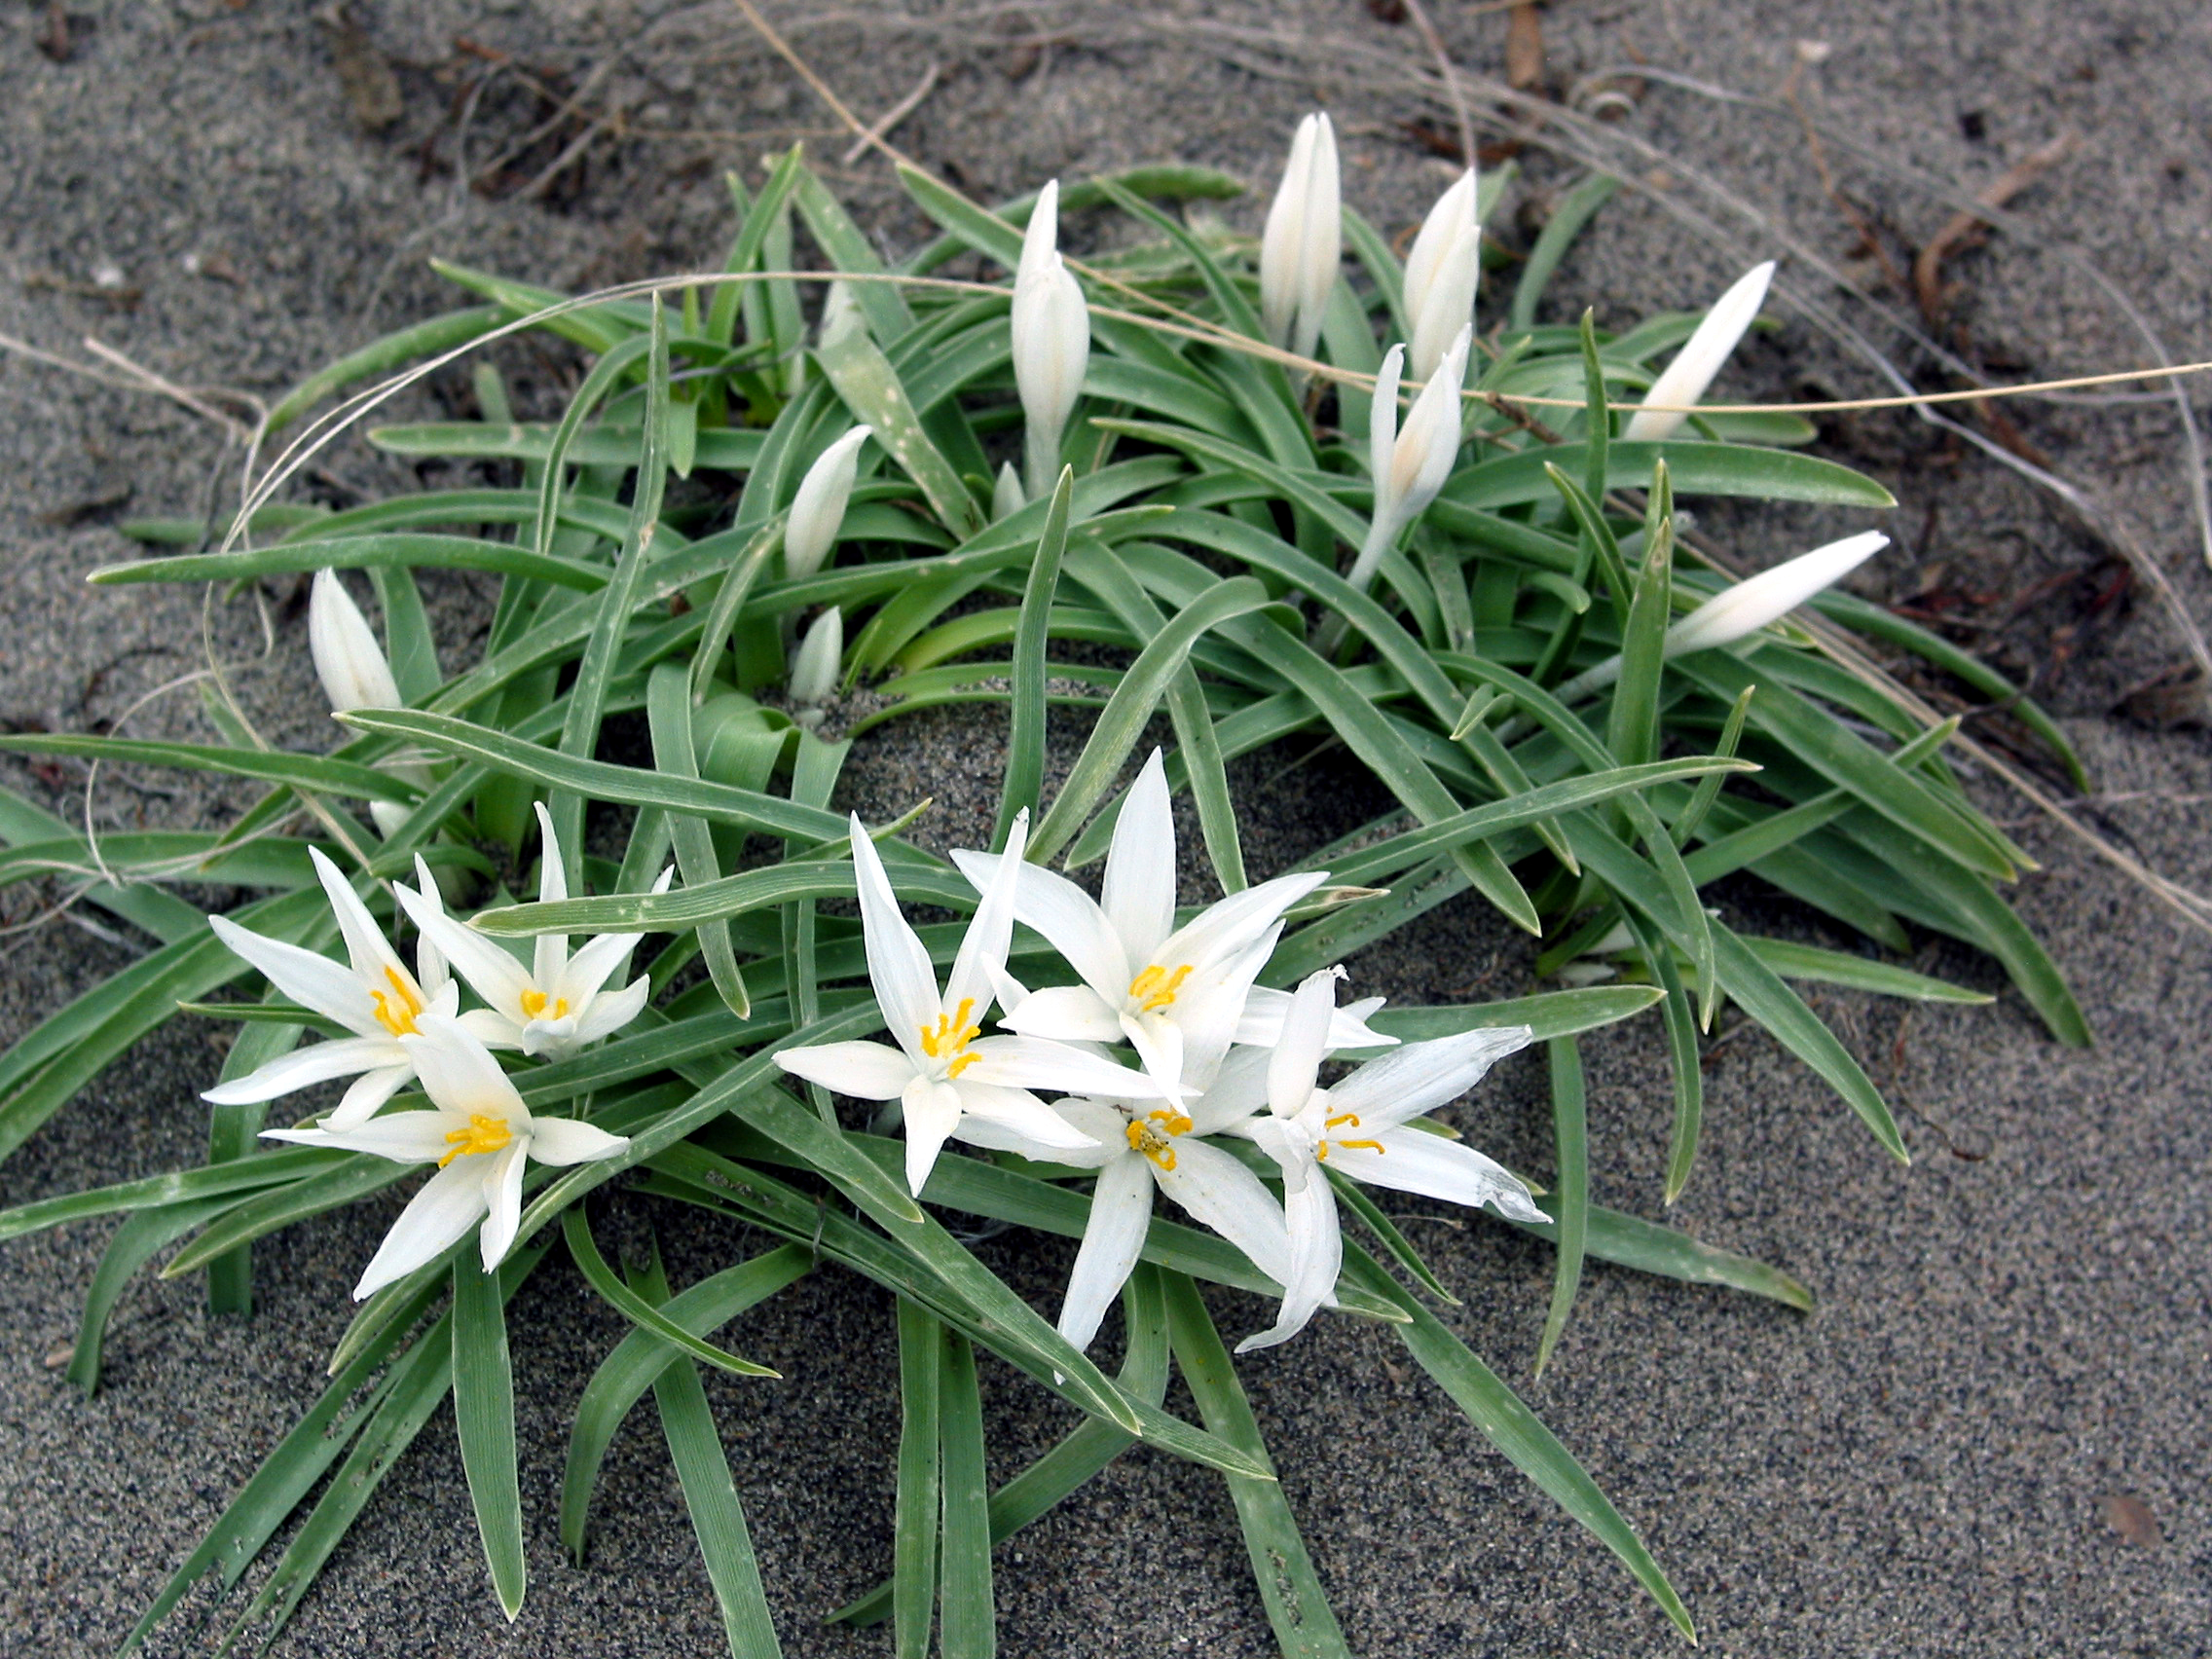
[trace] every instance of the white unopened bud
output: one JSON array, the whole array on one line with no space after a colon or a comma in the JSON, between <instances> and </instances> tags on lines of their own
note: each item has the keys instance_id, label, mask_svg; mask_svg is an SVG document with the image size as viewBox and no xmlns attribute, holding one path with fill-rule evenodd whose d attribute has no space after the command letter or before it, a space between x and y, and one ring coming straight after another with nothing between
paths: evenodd
<instances>
[{"instance_id":1,"label":"white unopened bud","mask_svg":"<svg viewBox=\"0 0 2212 1659\"><path fill-rule=\"evenodd\" d=\"M1028 220L1015 276L1012 314L1013 363L1026 424L1025 463L1028 494L1034 496L1048 493L1058 471L1061 437L1080 394L1089 356L1089 319L1082 289L1056 250L1057 180L1044 186Z\"/></svg>"},{"instance_id":2,"label":"white unopened bud","mask_svg":"<svg viewBox=\"0 0 2212 1659\"><path fill-rule=\"evenodd\" d=\"M842 435L818 457L799 483L788 515L785 535L785 572L790 579L798 580L817 572L834 546L856 477L858 449L873 434L871 426L860 425Z\"/></svg>"},{"instance_id":3,"label":"white unopened bud","mask_svg":"<svg viewBox=\"0 0 2212 1659\"><path fill-rule=\"evenodd\" d=\"M994 485L991 505L991 519L995 523L1021 509L1027 502L1019 476L1010 461L1002 463Z\"/></svg>"},{"instance_id":4,"label":"white unopened bud","mask_svg":"<svg viewBox=\"0 0 2212 1659\"><path fill-rule=\"evenodd\" d=\"M824 349L830 348L856 335L866 335L867 326L866 315L851 285L842 279L830 283L823 306L818 332L819 342Z\"/></svg>"},{"instance_id":5,"label":"white unopened bud","mask_svg":"<svg viewBox=\"0 0 2212 1659\"><path fill-rule=\"evenodd\" d=\"M1771 260L1753 268L1732 285L1712 308L1686 343L1646 393L1644 403L1655 407L1633 415L1622 434L1629 441L1658 441L1671 435L1688 417L1683 413L1668 413L1664 405L1680 410L1698 402L1757 314L1777 267Z\"/></svg>"},{"instance_id":6,"label":"white unopened bud","mask_svg":"<svg viewBox=\"0 0 2212 1659\"><path fill-rule=\"evenodd\" d=\"M1890 542L1887 535L1871 531L1829 543L1725 589L1672 625L1665 636L1664 655L1670 657L1730 645L1763 629L1844 577ZM1562 702L1570 702L1617 682L1622 662L1616 654L1557 688Z\"/></svg>"},{"instance_id":7,"label":"white unopened bud","mask_svg":"<svg viewBox=\"0 0 2212 1659\"><path fill-rule=\"evenodd\" d=\"M836 683L843 648L843 625L841 608L831 607L821 612L806 630L792 664L789 680L789 692L792 702L802 711L815 711L819 719L819 706L832 694Z\"/></svg>"},{"instance_id":8,"label":"white unopened bud","mask_svg":"<svg viewBox=\"0 0 2212 1659\"><path fill-rule=\"evenodd\" d=\"M1411 328L1409 362L1414 379L1425 381L1433 374L1461 326L1469 323L1479 286L1481 228L1477 213L1477 180L1471 167L1434 204L1422 224L1407 256L1403 284L1404 310Z\"/></svg>"},{"instance_id":9,"label":"white unopened bud","mask_svg":"<svg viewBox=\"0 0 2212 1659\"><path fill-rule=\"evenodd\" d=\"M371 627L333 569L318 570L312 585L309 612L309 638L313 663L334 714L362 708L394 709L404 706L390 665Z\"/></svg>"},{"instance_id":10,"label":"white unopened bud","mask_svg":"<svg viewBox=\"0 0 2212 1659\"><path fill-rule=\"evenodd\" d=\"M1260 259L1260 287L1264 327L1271 342L1309 358L1317 342L1328 298L1337 278L1342 256L1341 188L1338 156L1331 123L1325 113L1306 116L1297 128L1286 167L1264 228Z\"/></svg>"}]
</instances>

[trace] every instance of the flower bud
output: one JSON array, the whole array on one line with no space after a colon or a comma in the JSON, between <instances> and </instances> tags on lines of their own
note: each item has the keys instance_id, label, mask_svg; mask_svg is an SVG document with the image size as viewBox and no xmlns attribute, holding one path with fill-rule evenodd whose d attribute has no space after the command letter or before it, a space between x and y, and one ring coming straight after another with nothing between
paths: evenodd
<instances>
[{"instance_id":1,"label":"flower bud","mask_svg":"<svg viewBox=\"0 0 2212 1659\"><path fill-rule=\"evenodd\" d=\"M806 630L793 660L789 676L789 692L792 702L819 719L819 705L832 695L836 682L843 647L842 608L833 606L821 612Z\"/></svg>"},{"instance_id":2,"label":"flower bud","mask_svg":"<svg viewBox=\"0 0 2212 1659\"><path fill-rule=\"evenodd\" d=\"M801 579L818 571L834 545L856 476L858 449L873 434L871 426L860 425L842 435L818 457L799 483L789 511L785 535L785 572L790 579Z\"/></svg>"},{"instance_id":3,"label":"flower bud","mask_svg":"<svg viewBox=\"0 0 2212 1659\"><path fill-rule=\"evenodd\" d=\"M1061 437L1081 392L1088 359L1090 340L1088 314L1081 288L1056 250L1057 180L1043 187L1027 223L1014 282L1012 320L1014 369L1026 423L1026 483L1030 496L1046 494L1057 472Z\"/></svg>"},{"instance_id":4,"label":"flower bud","mask_svg":"<svg viewBox=\"0 0 2212 1659\"><path fill-rule=\"evenodd\" d=\"M1470 322L1480 277L1481 226L1477 215L1477 183L1471 167L1435 203L1416 237L1405 265L1403 284L1404 312L1412 330L1408 361L1415 379L1425 381L1433 374L1462 324Z\"/></svg>"},{"instance_id":5,"label":"flower bud","mask_svg":"<svg viewBox=\"0 0 2212 1659\"><path fill-rule=\"evenodd\" d=\"M994 485L990 513L994 523L1017 511L1027 503L1019 476L1011 461L1002 463Z\"/></svg>"},{"instance_id":6,"label":"flower bud","mask_svg":"<svg viewBox=\"0 0 2212 1659\"><path fill-rule=\"evenodd\" d=\"M867 327L866 315L850 283L842 280L835 280L830 283L823 305L818 330L818 337L821 347L828 349L857 334L865 335Z\"/></svg>"},{"instance_id":7,"label":"flower bud","mask_svg":"<svg viewBox=\"0 0 2212 1659\"><path fill-rule=\"evenodd\" d=\"M1337 277L1342 255L1342 223L1339 165L1332 125L1325 113L1306 116L1297 129L1284 173L1265 223L1260 257L1260 286L1264 328L1271 342L1309 358L1319 338L1324 309Z\"/></svg>"},{"instance_id":8,"label":"flower bud","mask_svg":"<svg viewBox=\"0 0 2212 1659\"><path fill-rule=\"evenodd\" d=\"M1436 372L1429 377L1400 430L1397 404L1405 348L1393 345L1379 372L1370 413L1370 457L1375 500L1370 533L1346 580L1364 591L1384 554L1394 545L1400 534L1425 510L1448 479L1458 451L1461 432L1460 392L1472 336L1472 323L1463 323Z\"/></svg>"},{"instance_id":9,"label":"flower bud","mask_svg":"<svg viewBox=\"0 0 2212 1659\"><path fill-rule=\"evenodd\" d=\"M1776 268L1770 260L1746 273L1718 299L1678 353L1656 380L1643 400L1648 405L1684 407L1698 402L1758 313ZM1681 425L1687 415L1655 408L1634 414L1621 435L1628 441L1656 441L1668 437Z\"/></svg>"},{"instance_id":10,"label":"flower bud","mask_svg":"<svg viewBox=\"0 0 2212 1659\"><path fill-rule=\"evenodd\" d=\"M309 610L309 639L314 666L335 714L362 708L394 709L404 706L388 662L369 623L345 587L336 571L324 568L313 576Z\"/></svg>"}]
</instances>

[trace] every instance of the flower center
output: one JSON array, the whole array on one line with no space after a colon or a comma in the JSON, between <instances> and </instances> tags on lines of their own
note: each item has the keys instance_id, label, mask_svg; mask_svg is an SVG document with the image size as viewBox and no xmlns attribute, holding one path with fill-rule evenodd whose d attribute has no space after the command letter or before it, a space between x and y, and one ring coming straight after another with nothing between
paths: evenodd
<instances>
[{"instance_id":1,"label":"flower center","mask_svg":"<svg viewBox=\"0 0 2212 1659\"><path fill-rule=\"evenodd\" d=\"M1128 1123L1125 1132L1129 1147L1144 1156L1163 1171L1173 1171L1178 1163L1171 1138L1187 1132L1193 1127L1193 1120L1187 1115L1168 1109L1161 1109Z\"/></svg>"},{"instance_id":2,"label":"flower center","mask_svg":"<svg viewBox=\"0 0 2212 1659\"><path fill-rule=\"evenodd\" d=\"M550 999L553 1007L551 1017L556 1020L567 1016L570 1011L570 1004L566 998L549 999L547 993L533 987L520 992L519 1004L527 1018L535 1020L542 1015Z\"/></svg>"},{"instance_id":3,"label":"flower center","mask_svg":"<svg viewBox=\"0 0 2212 1659\"><path fill-rule=\"evenodd\" d=\"M1333 1144L1343 1148L1373 1150L1381 1155L1387 1151L1378 1140L1336 1137ZM1348 1124L1355 1128L1360 1127L1360 1120L1357 1114L1348 1113L1327 1118L1324 1127L1332 1129L1342 1124ZM1325 1138L1316 1143L1316 1161L1326 1161L1332 1141Z\"/></svg>"},{"instance_id":4,"label":"flower center","mask_svg":"<svg viewBox=\"0 0 2212 1659\"><path fill-rule=\"evenodd\" d=\"M1184 982L1193 971L1192 965L1184 964L1169 972L1158 965L1147 966L1129 984L1128 995L1139 1007L1140 1012L1153 1013L1173 1005Z\"/></svg>"},{"instance_id":5,"label":"flower center","mask_svg":"<svg viewBox=\"0 0 2212 1659\"><path fill-rule=\"evenodd\" d=\"M440 1159L438 1166L442 1169L461 1156L496 1152L509 1145L513 1138L511 1125L501 1117L472 1113L467 1128L454 1130L445 1136L446 1141L456 1149Z\"/></svg>"},{"instance_id":6,"label":"flower center","mask_svg":"<svg viewBox=\"0 0 2212 1659\"><path fill-rule=\"evenodd\" d=\"M370 991L377 1020L394 1037L418 1033L415 1018L425 1007L415 986L394 968L387 966L384 973L391 991Z\"/></svg>"},{"instance_id":7,"label":"flower center","mask_svg":"<svg viewBox=\"0 0 2212 1659\"><path fill-rule=\"evenodd\" d=\"M949 1061L945 1071L946 1079L957 1079L962 1071L981 1057L970 1048L980 1033L980 1027L970 1022L976 999L964 998L952 1014L940 1013L935 1025L919 1027L922 1050L930 1059Z\"/></svg>"}]
</instances>

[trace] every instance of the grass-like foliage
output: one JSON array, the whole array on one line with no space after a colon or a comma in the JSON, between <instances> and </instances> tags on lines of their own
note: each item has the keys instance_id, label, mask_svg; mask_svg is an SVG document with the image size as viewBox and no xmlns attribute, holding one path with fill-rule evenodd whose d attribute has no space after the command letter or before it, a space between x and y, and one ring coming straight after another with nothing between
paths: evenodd
<instances>
[{"instance_id":1,"label":"grass-like foliage","mask_svg":"<svg viewBox=\"0 0 2212 1659\"><path fill-rule=\"evenodd\" d=\"M311 428L211 552L189 524L134 527L163 552L94 579L235 584L287 572L361 572L380 602L381 642L334 573L317 576L310 632L348 739L329 756L275 750L221 705L214 746L22 735L6 748L235 774L266 791L228 830L87 837L24 798L0 796L0 881L83 871L76 895L152 938L143 959L57 1012L0 1058L0 1156L16 1148L128 1048L171 1017L243 1021L222 1072L205 1165L0 1212L0 1238L104 1215L120 1224L89 1295L71 1377L94 1387L104 1322L134 1272L205 1273L217 1309L247 1307L254 1241L435 1167L365 1275L324 1396L271 1455L131 1634L133 1647L202 1580L276 1558L224 1641L267 1641L310 1588L392 1462L450 1394L493 1590L512 1617L526 1593L506 1306L556 1243L631 1327L585 1389L571 1433L559 1527L580 1556L599 1462L627 1412L651 1391L735 1654L776 1651L758 1566L697 1367L780 1384L743 1353L743 1313L820 1267L890 1289L903 1403L894 1550L883 1588L833 1616L887 1623L898 1654L992 1650L991 1551L1140 1440L1223 1474L1285 1654L1346 1650L1198 1280L1280 1300L1271 1343L1328 1313L1382 1322L1482 1433L1614 1554L1685 1636L1691 1619L1635 1531L1564 1447L1433 1309L1451 1292L1364 1189L1383 1185L1459 1199L1557 1245L1538 1365L1550 1360L1590 1258L1809 1307L1786 1274L1592 1201L1577 1033L1653 1012L1674 1060L1667 1200L1693 1179L1703 1042L1729 1004L1821 1076L1891 1156L1905 1148L1876 1085L1792 986L1811 979L1908 998L1984 1000L1884 959L1741 934L1703 890L1743 871L1893 953L1925 929L1988 952L2062 1042L2088 1038L2061 977L1999 894L2024 857L1964 795L1933 730L1829 640L1854 629L1955 678L2072 761L2051 724L1986 668L1871 606L1823 589L1879 540L1852 536L1767 582L1732 587L1677 535L1677 498L1825 503L1861 533L1886 492L1805 449L1813 430L1792 417L1688 413L1765 288L1617 334L1533 321L1548 276L1610 181L1570 194L1483 334L1466 332L1495 177L1448 195L1404 263L1336 193L1333 139L1309 122L1259 246L1172 209L1236 187L1198 169L1151 168L985 209L915 172L904 182L943 237L891 271L794 152L748 198L724 274L576 298L450 270L480 303L362 350L278 406L277 428L350 387L533 327L580 347L589 367L558 422L519 422L487 360L474 369L482 420L371 428L388 453L485 463L486 484L329 511L278 498L300 458L364 414L371 392ZM829 809L854 739L899 714L968 702L1010 734L995 845L945 858ZM1335 965L1468 888L1531 936L1567 987L1466 1007L1337 1006ZM1250 880L1227 764L1264 746L1328 739L1358 757L1397 804L1296 868ZM601 1253L587 1200L601 1187L696 1204L788 1242L682 1287ZM1542 1194L1425 1119L1524 1044L1547 1049L1559 1150ZM976 1367L985 1351L1080 1411L1081 1425L1003 1488L987 1489ZM1013 1293L940 1219L940 1210L1085 1239L1058 1324ZM439 663L415 574L438 567L492 573L499 595L479 661ZM1169 799L1188 792L1224 901L1177 913ZM1056 252L1058 214L1120 213L1137 233L1086 266ZM340 1107L272 1128L273 1098L351 1076ZM643 714L650 765L602 757L607 720ZM1087 732L1063 786L1044 796L1048 726ZM170 888L198 882L259 894L214 923ZM1084 1352L1119 1295L1125 1357L1110 1377ZM826 293L792 272L798 223L840 282ZM1055 871L1105 863L1103 907ZM1161 1409L1172 1364L1203 1421ZM537 865L535 902L498 884ZM965 918L910 928L903 903Z\"/></svg>"}]
</instances>

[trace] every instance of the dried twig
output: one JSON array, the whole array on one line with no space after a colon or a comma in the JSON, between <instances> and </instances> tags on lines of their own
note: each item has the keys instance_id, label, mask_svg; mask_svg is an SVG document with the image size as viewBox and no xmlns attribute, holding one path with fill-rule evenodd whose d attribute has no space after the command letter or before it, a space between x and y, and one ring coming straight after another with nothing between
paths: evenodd
<instances>
[{"instance_id":1,"label":"dried twig","mask_svg":"<svg viewBox=\"0 0 2212 1659\"><path fill-rule=\"evenodd\" d=\"M1923 313L1933 325L1937 319L1945 294L1941 279L1942 263L1987 234L1991 222L1980 212L1962 210L1954 214L1918 253L1912 268L1913 291ZM1976 195L1978 203L1991 210L2002 207L2072 153L2079 143L2078 134L2068 131L2030 152Z\"/></svg>"},{"instance_id":2,"label":"dried twig","mask_svg":"<svg viewBox=\"0 0 2212 1659\"><path fill-rule=\"evenodd\" d=\"M929 63L916 86L850 145L840 158L841 164L849 167L855 166L871 146L878 143L921 104L938 83L940 73L940 64L933 58Z\"/></svg>"}]
</instances>

